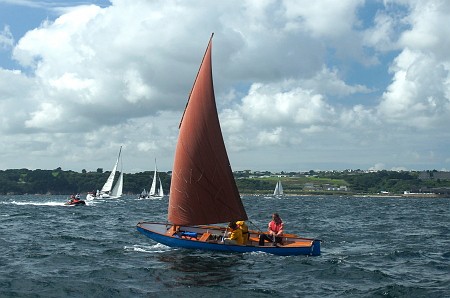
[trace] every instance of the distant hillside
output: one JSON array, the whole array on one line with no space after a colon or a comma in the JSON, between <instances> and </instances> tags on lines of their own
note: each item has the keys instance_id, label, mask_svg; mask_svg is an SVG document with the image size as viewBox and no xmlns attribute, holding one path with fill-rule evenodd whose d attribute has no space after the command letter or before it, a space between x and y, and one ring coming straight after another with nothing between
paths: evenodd
<instances>
[{"instance_id":1,"label":"distant hillside","mask_svg":"<svg viewBox=\"0 0 450 298\"><path fill-rule=\"evenodd\" d=\"M417 193L426 193L430 192L448 194L450 193L450 172L428 171L419 172L409 171L379 171L375 172L353 171L328 171L318 172L310 171L306 173L288 172L275 173L265 172L253 172L249 170L234 173L240 193L257 194L272 194L276 183L280 178L286 194L339 194L343 195L356 194L401 194L405 191ZM95 172L85 172L64 171L60 168L52 170L44 170L12 169L0 171L0 194L63 194L84 193L101 189L110 172L104 172L100 168ZM124 193L133 194L138 194L144 189L149 189L153 175L152 170L138 173L124 175ZM169 192L170 186L171 172L162 172L160 174L165 193Z\"/></svg>"}]
</instances>

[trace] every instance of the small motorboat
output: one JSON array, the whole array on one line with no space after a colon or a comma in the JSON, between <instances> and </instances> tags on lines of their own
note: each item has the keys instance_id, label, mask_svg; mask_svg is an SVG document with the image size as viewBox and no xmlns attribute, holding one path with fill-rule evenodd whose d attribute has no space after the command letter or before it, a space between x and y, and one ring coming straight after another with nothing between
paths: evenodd
<instances>
[{"instance_id":1,"label":"small motorboat","mask_svg":"<svg viewBox=\"0 0 450 298\"><path fill-rule=\"evenodd\" d=\"M86 205L85 201L81 200L71 200L67 202L66 201L65 205L70 205L75 206Z\"/></svg>"},{"instance_id":2,"label":"small motorboat","mask_svg":"<svg viewBox=\"0 0 450 298\"><path fill-rule=\"evenodd\" d=\"M82 205L86 205L85 201L81 200L81 198L79 194L75 195L77 196L72 195L70 198L70 200L65 203L65 205L78 206Z\"/></svg>"}]
</instances>

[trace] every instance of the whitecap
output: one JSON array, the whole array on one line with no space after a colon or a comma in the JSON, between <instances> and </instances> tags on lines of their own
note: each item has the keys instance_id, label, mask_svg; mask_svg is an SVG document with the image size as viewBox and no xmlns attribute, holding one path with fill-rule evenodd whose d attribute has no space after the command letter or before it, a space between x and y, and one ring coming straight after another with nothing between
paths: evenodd
<instances>
[{"instance_id":1,"label":"whitecap","mask_svg":"<svg viewBox=\"0 0 450 298\"><path fill-rule=\"evenodd\" d=\"M152 245L141 245L125 246L124 249L128 251L132 251L148 253L159 253L167 251L173 249L169 247L159 243Z\"/></svg>"}]
</instances>

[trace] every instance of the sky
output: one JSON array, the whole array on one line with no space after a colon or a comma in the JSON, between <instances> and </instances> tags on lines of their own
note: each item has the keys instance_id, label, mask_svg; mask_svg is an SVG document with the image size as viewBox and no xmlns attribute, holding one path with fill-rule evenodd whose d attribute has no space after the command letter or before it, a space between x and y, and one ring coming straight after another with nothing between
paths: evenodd
<instances>
[{"instance_id":1,"label":"sky","mask_svg":"<svg viewBox=\"0 0 450 298\"><path fill-rule=\"evenodd\" d=\"M214 32L212 55L214 86L220 121L232 169L280 172L319 170L450 170L450 0L342 0L247 0L212 1L206 0L179 1L169 0L0 0L0 166L0 170L24 168L31 169L57 169L79 171L111 170L121 145L125 174L153 170L156 158L159 171L171 171L180 120L210 36Z\"/></svg>"}]
</instances>

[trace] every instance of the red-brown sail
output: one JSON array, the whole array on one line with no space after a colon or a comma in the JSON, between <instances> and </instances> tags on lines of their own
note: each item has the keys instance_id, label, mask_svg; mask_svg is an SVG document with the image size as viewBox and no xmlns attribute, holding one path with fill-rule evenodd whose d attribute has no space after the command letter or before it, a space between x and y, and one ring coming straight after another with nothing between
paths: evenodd
<instances>
[{"instance_id":1,"label":"red-brown sail","mask_svg":"<svg viewBox=\"0 0 450 298\"><path fill-rule=\"evenodd\" d=\"M212 45L212 35L211 37L193 87L181 122L172 174L168 211L168 220L175 225L192 225L221 223L238 220L247 220L247 216L238 192L233 176L222 135L215 100L212 76L211 49Z\"/></svg>"}]
</instances>

